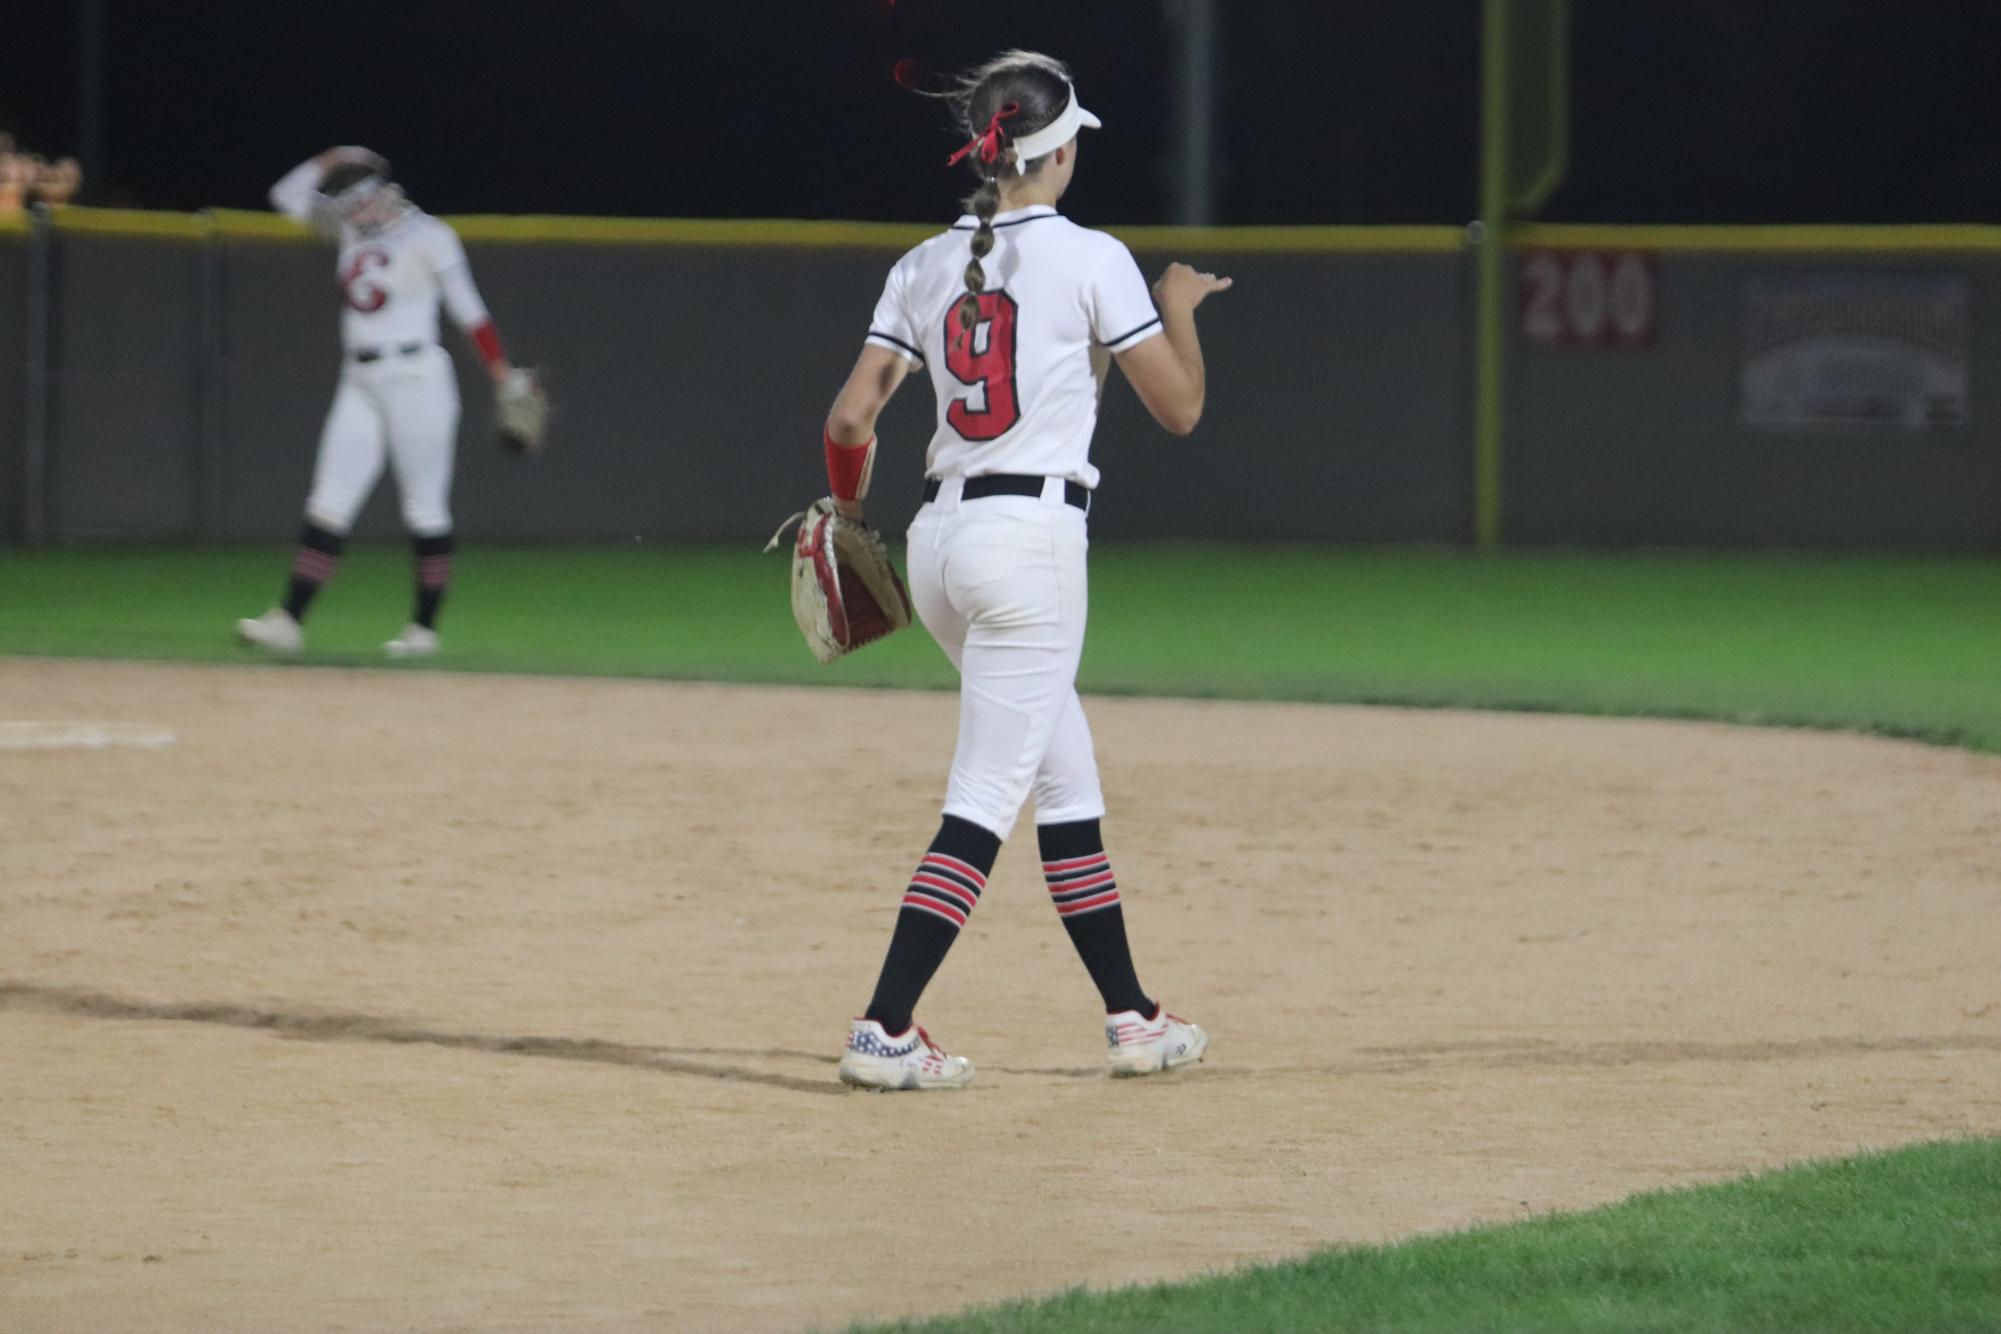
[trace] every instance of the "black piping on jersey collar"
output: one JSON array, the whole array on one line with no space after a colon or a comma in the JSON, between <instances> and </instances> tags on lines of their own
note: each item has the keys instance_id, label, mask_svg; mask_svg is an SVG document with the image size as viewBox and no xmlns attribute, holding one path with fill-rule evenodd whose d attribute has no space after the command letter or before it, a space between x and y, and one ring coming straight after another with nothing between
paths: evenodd
<instances>
[{"instance_id":1,"label":"black piping on jersey collar","mask_svg":"<svg viewBox=\"0 0 2001 1334\"><path fill-rule=\"evenodd\" d=\"M908 353L921 364L926 360L919 349L898 338L883 332L871 329L868 336L883 340Z\"/></svg>"},{"instance_id":2,"label":"black piping on jersey collar","mask_svg":"<svg viewBox=\"0 0 2001 1334\"><path fill-rule=\"evenodd\" d=\"M993 223L993 228L997 230L1021 225L1035 221L1062 216L1053 207L1046 205L1032 205L1028 208L1041 208L1050 210L1046 212L1033 212L1026 216ZM963 221L952 225L951 230L960 231L972 231L977 230L978 223L968 223Z\"/></svg>"}]
</instances>

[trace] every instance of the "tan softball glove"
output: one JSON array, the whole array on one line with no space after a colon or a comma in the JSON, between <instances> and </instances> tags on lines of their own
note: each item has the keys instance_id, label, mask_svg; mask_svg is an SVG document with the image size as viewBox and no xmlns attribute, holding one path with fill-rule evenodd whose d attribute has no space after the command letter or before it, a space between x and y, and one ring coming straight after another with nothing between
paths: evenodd
<instances>
[{"instance_id":1,"label":"tan softball glove","mask_svg":"<svg viewBox=\"0 0 2001 1334\"><path fill-rule=\"evenodd\" d=\"M495 392L494 420L502 446L515 454L527 455L539 453L544 446L549 412L549 402L536 371L515 367L497 384Z\"/></svg>"},{"instance_id":2,"label":"tan softball glove","mask_svg":"<svg viewBox=\"0 0 2001 1334\"><path fill-rule=\"evenodd\" d=\"M764 549L775 550L793 521L800 521L791 561L791 600L795 620L816 660L824 664L911 624L911 600L879 534L865 523L840 516L831 497L817 500L806 512L786 521Z\"/></svg>"}]
</instances>

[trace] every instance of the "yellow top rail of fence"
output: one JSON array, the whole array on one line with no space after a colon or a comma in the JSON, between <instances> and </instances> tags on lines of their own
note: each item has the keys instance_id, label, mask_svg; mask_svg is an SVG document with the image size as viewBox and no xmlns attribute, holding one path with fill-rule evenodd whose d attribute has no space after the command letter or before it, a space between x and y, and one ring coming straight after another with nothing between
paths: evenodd
<instances>
[{"instance_id":1,"label":"yellow top rail of fence","mask_svg":"<svg viewBox=\"0 0 2001 1334\"><path fill-rule=\"evenodd\" d=\"M1511 248L1647 250L1668 253L1940 255L2001 252L2001 226L1970 224L1831 225L1626 225L1529 223L1508 227ZM649 246L901 250L938 233L938 225L816 220L607 218L542 215L454 215L446 218L467 241L512 244L577 244ZM1465 233L1456 226L1185 227L1139 226L1106 228L1137 251L1206 254L1457 254L1466 247ZM227 209L184 213L71 206L50 215L59 232L195 240L210 236L290 242L311 240L310 230L274 212ZM21 234L29 225L26 215L0 215L0 235Z\"/></svg>"},{"instance_id":2,"label":"yellow top rail of fence","mask_svg":"<svg viewBox=\"0 0 2001 1334\"><path fill-rule=\"evenodd\" d=\"M1945 254L2001 251L2001 226L1966 224L1843 225L1839 224L1717 225L1613 225L1531 223L1512 226L1509 239L1516 248L1649 250L1658 252L1803 254L1858 253Z\"/></svg>"},{"instance_id":3,"label":"yellow top rail of fence","mask_svg":"<svg viewBox=\"0 0 2001 1334\"><path fill-rule=\"evenodd\" d=\"M67 206L51 211L51 224L60 232L94 235L118 235L165 239L201 240L210 232L211 224L203 214L160 211Z\"/></svg>"},{"instance_id":4,"label":"yellow top rail of fence","mask_svg":"<svg viewBox=\"0 0 2001 1334\"><path fill-rule=\"evenodd\" d=\"M518 244L591 244L648 246L903 250L939 233L942 225L840 221L757 219L658 219L520 215L454 215L445 217L466 241ZM1108 228L1136 250L1217 253L1453 253L1464 243L1460 228L1445 226L1295 227L1233 227L1199 228L1138 226ZM88 234L196 239L211 233L232 239L300 241L312 239L310 230L281 215L264 211L220 209L194 214L70 207L51 215L58 230Z\"/></svg>"}]
</instances>

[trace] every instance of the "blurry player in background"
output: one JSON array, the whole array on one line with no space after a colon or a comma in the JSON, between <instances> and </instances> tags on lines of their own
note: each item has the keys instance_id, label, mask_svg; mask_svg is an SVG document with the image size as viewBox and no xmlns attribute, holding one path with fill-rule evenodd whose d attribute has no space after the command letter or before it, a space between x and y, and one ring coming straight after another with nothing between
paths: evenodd
<instances>
[{"instance_id":1,"label":"blurry player in background","mask_svg":"<svg viewBox=\"0 0 2001 1334\"><path fill-rule=\"evenodd\" d=\"M269 192L275 209L338 239L344 358L339 385L323 429L303 529L283 602L260 617L238 621L239 639L274 653L291 655L303 648L303 622L316 593L333 576L349 531L387 463L394 467L405 525L414 545L416 590L410 622L383 647L394 658L427 657L441 648L436 623L450 576L454 532L448 504L461 403L451 357L437 342L440 301L477 351L499 393L533 390L530 373L513 368L475 285L461 241L451 227L415 206L391 180L389 163L366 148L330 148L287 173Z\"/></svg>"}]
</instances>

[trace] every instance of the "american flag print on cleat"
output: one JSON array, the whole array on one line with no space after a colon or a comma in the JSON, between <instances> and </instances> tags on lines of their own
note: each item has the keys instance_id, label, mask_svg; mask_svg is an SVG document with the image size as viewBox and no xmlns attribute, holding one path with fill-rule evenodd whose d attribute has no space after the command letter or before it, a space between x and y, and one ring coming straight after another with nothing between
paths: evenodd
<instances>
[{"instance_id":1,"label":"american flag print on cleat","mask_svg":"<svg viewBox=\"0 0 2001 1334\"><path fill-rule=\"evenodd\" d=\"M947 1054L931 1040L923 1028L913 1025L907 1032L892 1037L876 1020L855 1018L838 1071L842 1082L864 1088L883 1090L961 1089L972 1081L974 1070L969 1059Z\"/></svg>"},{"instance_id":2,"label":"american flag print on cleat","mask_svg":"<svg viewBox=\"0 0 2001 1334\"><path fill-rule=\"evenodd\" d=\"M1150 1018L1137 1009L1107 1014L1105 1025L1111 1075L1117 1077L1146 1075L1201 1061L1209 1042L1205 1029L1167 1013L1163 1006L1156 1006L1156 1014Z\"/></svg>"}]
</instances>

